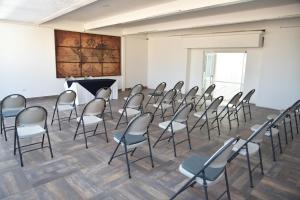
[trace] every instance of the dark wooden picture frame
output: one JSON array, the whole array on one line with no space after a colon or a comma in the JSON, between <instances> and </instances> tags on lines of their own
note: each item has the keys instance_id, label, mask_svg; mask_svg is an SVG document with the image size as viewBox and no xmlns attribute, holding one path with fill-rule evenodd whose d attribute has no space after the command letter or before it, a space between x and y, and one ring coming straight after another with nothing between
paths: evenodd
<instances>
[{"instance_id":1,"label":"dark wooden picture frame","mask_svg":"<svg viewBox=\"0 0 300 200\"><path fill-rule=\"evenodd\" d=\"M57 78L74 77L78 77L91 76L95 77L104 76L114 76L121 75L121 38L116 36L101 35L68 31L59 30L55 30L55 42L56 64L56 74Z\"/></svg>"}]
</instances>

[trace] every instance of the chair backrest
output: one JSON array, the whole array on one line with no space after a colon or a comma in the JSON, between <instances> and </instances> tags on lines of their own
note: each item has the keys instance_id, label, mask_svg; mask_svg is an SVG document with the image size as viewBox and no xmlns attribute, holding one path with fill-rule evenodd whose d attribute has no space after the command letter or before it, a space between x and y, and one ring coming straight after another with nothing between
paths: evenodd
<instances>
[{"instance_id":1,"label":"chair backrest","mask_svg":"<svg viewBox=\"0 0 300 200\"><path fill-rule=\"evenodd\" d=\"M125 134L138 135L142 135L146 133L147 132L150 125L153 119L153 114L149 112L141 114L140 114L133 118L129 123L126 129Z\"/></svg>"},{"instance_id":2,"label":"chair backrest","mask_svg":"<svg viewBox=\"0 0 300 200\"><path fill-rule=\"evenodd\" d=\"M251 98L255 92L255 89L253 89L249 91L245 96L242 101L248 103L249 103Z\"/></svg>"},{"instance_id":3,"label":"chair backrest","mask_svg":"<svg viewBox=\"0 0 300 200\"><path fill-rule=\"evenodd\" d=\"M163 82L159 84L156 88L154 92L156 94L162 94L164 91L166 87L166 83L164 82Z\"/></svg>"},{"instance_id":4,"label":"chair backrest","mask_svg":"<svg viewBox=\"0 0 300 200\"><path fill-rule=\"evenodd\" d=\"M211 95L214 90L216 86L217 85L213 84L209 86L204 92L204 94L208 94L210 97Z\"/></svg>"},{"instance_id":5,"label":"chair backrest","mask_svg":"<svg viewBox=\"0 0 300 200\"><path fill-rule=\"evenodd\" d=\"M242 92L238 92L238 93L234 95L228 103L227 105L237 106L237 104L238 104L241 97L243 93Z\"/></svg>"},{"instance_id":6,"label":"chair backrest","mask_svg":"<svg viewBox=\"0 0 300 200\"><path fill-rule=\"evenodd\" d=\"M174 89L172 89L168 91L161 100L161 103L165 103L169 104L173 102L175 97L176 97L176 95L177 91Z\"/></svg>"},{"instance_id":7,"label":"chair backrest","mask_svg":"<svg viewBox=\"0 0 300 200\"><path fill-rule=\"evenodd\" d=\"M143 85L142 84L138 84L133 87L132 88L129 94L129 96L132 96L138 93L141 93L143 89Z\"/></svg>"},{"instance_id":8,"label":"chair backrest","mask_svg":"<svg viewBox=\"0 0 300 200\"><path fill-rule=\"evenodd\" d=\"M259 129L258 129L250 135L246 141L246 143L250 142L259 143L259 144L263 141L263 137L266 132L269 128L272 123L273 119L271 119L267 121L260 126Z\"/></svg>"},{"instance_id":9,"label":"chair backrest","mask_svg":"<svg viewBox=\"0 0 300 200\"><path fill-rule=\"evenodd\" d=\"M175 89L177 91L181 91L182 88L184 84L184 81L180 81L176 83L173 89Z\"/></svg>"},{"instance_id":10,"label":"chair backrest","mask_svg":"<svg viewBox=\"0 0 300 200\"><path fill-rule=\"evenodd\" d=\"M10 95L4 98L1 102L1 109L21 109L26 107L26 98L23 96L19 94L14 94Z\"/></svg>"},{"instance_id":11,"label":"chair backrest","mask_svg":"<svg viewBox=\"0 0 300 200\"><path fill-rule=\"evenodd\" d=\"M57 104L62 104L73 105L75 101L76 97L76 93L72 90L65 90L67 91L63 91L59 96L57 100Z\"/></svg>"},{"instance_id":12,"label":"chair backrest","mask_svg":"<svg viewBox=\"0 0 300 200\"><path fill-rule=\"evenodd\" d=\"M124 106L126 108L128 108L139 109L142 105L144 99L144 95L142 93L138 93L134 95L129 98Z\"/></svg>"},{"instance_id":13,"label":"chair backrest","mask_svg":"<svg viewBox=\"0 0 300 200\"><path fill-rule=\"evenodd\" d=\"M290 112L294 112L300 108L300 99L298 100L289 108Z\"/></svg>"},{"instance_id":14,"label":"chair backrest","mask_svg":"<svg viewBox=\"0 0 300 200\"><path fill-rule=\"evenodd\" d=\"M271 125L271 127L272 127L278 124L284 120L289 113L290 109L291 108L288 108L285 110L276 117L273 121Z\"/></svg>"},{"instance_id":15,"label":"chair backrest","mask_svg":"<svg viewBox=\"0 0 300 200\"><path fill-rule=\"evenodd\" d=\"M185 101L189 101L188 102L194 99L195 98L199 88L198 86L194 86L196 87L191 88L187 94L186 94L184 98L187 100Z\"/></svg>"},{"instance_id":16,"label":"chair backrest","mask_svg":"<svg viewBox=\"0 0 300 200\"><path fill-rule=\"evenodd\" d=\"M112 91L110 87L105 87L107 88L100 88L97 92L95 97L98 98L102 98L106 100L108 100L110 98Z\"/></svg>"},{"instance_id":17,"label":"chair backrest","mask_svg":"<svg viewBox=\"0 0 300 200\"><path fill-rule=\"evenodd\" d=\"M208 167L215 168L222 168L226 165L231 153L233 146L234 142L237 141L238 138L231 138L226 141L225 141L223 146L216 151L205 163L203 168L204 168L203 170Z\"/></svg>"},{"instance_id":18,"label":"chair backrest","mask_svg":"<svg viewBox=\"0 0 300 200\"><path fill-rule=\"evenodd\" d=\"M47 116L47 112L45 108L40 106L31 106L33 107L28 107L19 112L17 116L16 117L15 123L15 127L33 125L41 125L39 126L44 127L46 126Z\"/></svg>"},{"instance_id":19,"label":"chair backrest","mask_svg":"<svg viewBox=\"0 0 300 200\"><path fill-rule=\"evenodd\" d=\"M101 98L96 98L92 100L85 106L85 107L83 111L82 116L96 116L100 115L102 116L104 112L106 106L106 102L105 99Z\"/></svg>"},{"instance_id":20,"label":"chair backrest","mask_svg":"<svg viewBox=\"0 0 300 200\"><path fill-rule=\"evenodd\" d=\"M224 98L223 96L219 96L218 98L214 99L212 103L208 106L205 112L208 114L211 114L217 112L218 110L219 105L221 104Z\"/></svg>"},{"instance_id":21,"label":"chair backrest","mask_svg":"<svg viewBox=\"0 0 300 200\"><path fill-rule=\"evenodd\" d=\"M187 103L189 104L186 104L179 108L176 112L172 118L171 122L172 121L181 122L184 122L188 120L188 117L193 108L193 104L191 103Z\"/></svg>"}]
</instances>

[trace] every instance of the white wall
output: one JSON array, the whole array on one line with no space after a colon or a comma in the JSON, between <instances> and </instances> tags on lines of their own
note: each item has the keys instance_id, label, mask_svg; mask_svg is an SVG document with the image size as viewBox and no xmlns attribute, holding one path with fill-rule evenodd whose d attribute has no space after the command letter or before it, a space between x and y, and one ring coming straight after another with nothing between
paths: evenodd
<instances>
[{"instance_id":1,"label":"white wall","mask_svg":"<svg viewBox=\"0 0 300 200\"><path fill-rule=\"evenodd\" d=\"M253 99L258 106L280 109L285 108L293 103L296 99L300 99L300 41L300 18L294 19L279 20L240 24L200 29L183 30L175 32L158 33L149 35L148 50L148 83L149 87L153 88L161 81L166 81L170 87L179 80L184 80L189 88L197 84L197 77L202 77L201 70L204 58L199 55L204 51L192 49L189 54L187 49L183 45L183 38L187 34L206 34L210 32L242 31L245 30L257 30L266 29L264 48L240 48L237 50L244 50L248 52L245 75L245 93L254 87L257 91ZM198 54L199 58L189 60L190 57ZM181 34L182 32L182 36L177 36Z\"/></svg>"},{"instance_id":2,"label":"white wall","mask_svg":"<svg viewBox=\"0 0 300 200\"><path fill-rule=\"evenodd\" d=\"M26 97L35 97L56 95L63 91L63 87L64 79L56 79L55 54L54 31L52 28L32 26L8 23L0 23L0 42L1 46L0 57L0 99L12 93L18 93L22 94ZM120 89L122 85L122 79L121 75L116 77L108 77L111 78L117 78Z\"/></svg>"},{"instance_id":3,"label":"white wall","mask_svg":"<svg viewBox=\"0 0 300 200\"><path fill-rule=\"evenodd\" d=\"M135 85L138 84L142 84L147 87L147 68L148 46L148 42L146 37L141 37L135 36L137 37L130 36L132 37L126 37L125 40L125 86L126 88L130 88Z\"/></svg>"}]
</instances>

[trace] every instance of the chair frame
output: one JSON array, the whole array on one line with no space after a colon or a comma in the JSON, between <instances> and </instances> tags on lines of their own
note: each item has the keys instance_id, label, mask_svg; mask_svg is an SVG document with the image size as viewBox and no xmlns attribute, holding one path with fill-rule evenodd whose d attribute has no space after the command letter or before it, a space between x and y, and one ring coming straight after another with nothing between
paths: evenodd
<instances>
[{"instance_id":1,"label":"chair frame","mask_svg":"<svg viewBox=\"0 0 300 200\"><path fill-rule=\"evenodd\" d=\"M292 117L293 115L296 127L296 131L298 135L299 133L299 128L300 118L300 114L299 117L299 123L298 121L297 112L300 112L300 99L294 103L290 108L290 117Z\"/></svg>"},{"instance_id":2,"label":"chair frame","mask_svg":"<svg viewBox=\"0 0 300 200\"><path fill-rule=\"evenodd\" d=\"M88 149L87 138L90 137L98 135L105 134L107 144L109 142L107 132L104 113L105 112L106 104L106 100L102 98L96 98L87 103L87 104L84 108L82 114L81 114L79 122L78 121L77 126L73 139L74 140L76 139L77 135L79 135L83 134L84 136L86 149ZM97 115L97 117L102 118L102 122L104 127L104 132L96 133L97 127L98 129L99 121L97 124L94 130L86 131L85 125L84 122L84 117L85 111L88 105L94 101L95 100L99 100L97 99L103 100L105 102L103 112L101 114ZM82 123L83 131L84 132L78 133L79 128ZM86 134L90 132L94 132L93 133L92 135L88 135Z\"/></svg>"},{"instance_id":3,"label":"chair frame","mask_svg":"<svg viewBox=\"0 0 300 200\"><path fill-rule=\"evenodd\" d=\"M263 134L265 133L261 133L266 127L268 131L268 127L272 124L273 119L271 119L262 124L260 128L251 134L245 142L237 151L233 153L231 159L230 157L230 161L231 161L239 155L239 153L242 149L246 149L246 155L248 170L250 183L250 187L253 188L253 181L252 174L256 168L260 166L261 170L261 174L264 175L263 165L262 160L261 148L261 144L256 142L252 141L258 134ZM258 153L259 155L259 163L252 168L251 167L250 157L249 153L248 144L249 142L257 144L259 147ZM272 133L271 134L272 136Z\"/></svg>"},{"instance_id":4,"label":"chair frame","mask_svg":"<svg viewBox=\"0 0 300 200\"><path fill-rule=\"evenodd\" d=\"M23 162L23 154L28 152L37 150L42 149L43 149L46 147L48 147L50 151L51 157L52 159L53 157L53 153L51 144L50 139L47 123L47 118L48 114L46 109L44 107L40 106L33 106L25 108L17 114L15 122L15 126L14 131L15 131L14 140L14 155L16 155L17 148L20 156L21 167L25 166L24 165ZM42 137L42 142L38 142L21 146L20 143L20 138L17 132L17 121L20 114L31 108L37 108L42 109L45 113L46 114L44 127L45 131L45 132ZM22 147L26 147L30 146L35 145L37 144L41 144L41 147L28 150L22 152ZM44 142L45 134L47 135L48 142L48 146L44 146Z\"/></svg>"},{"instance_id":5,"label":"chair frame","mask_svg":"<svg viewBox=\"0 0 300 200\"><path fill-rule=\"evenodd\" d=\"M100 88L97 92L95 98L101 98L103 97L98 97L98 93L102 92L101 91L101 90L105 90L110 89L111 93L110 91L110 95L107 100L105 99L107 101L105 102L109 104L109 112L104 112L106 113L110 113L111 119L113 119L112 111L111 102L111 97L110 99L112 91L110 87L102 87L104 88Z\"/></svg>"},{"instance_id":6,"label":"chair frame","mask_svg":"<svg viewBox=\"0 0 300 200\"><path fill-rule=\"evenodd\" d=\"M14 116L4 117L2 113L3 113L3 102L7 99L13 96L19 96L24 99L25 104L24 105L25 107L23 108L26 108L27 101L25 97L23 95L19 94L12 94L7 96L1 101L0 106L0 116L1 124L0 122L1 136L4 132L5 141L7 141L7 131L14 130L14 126L7 126L6 128L5 123L5 118L7 118L16 117L17 115Z\"/></svg>"},{"instance_id":7,"label":"chair frame","mask_svg":"<svg viewBox=\"0 0 300 200\"><path fill-rule=\"evenodd\" d=\"M145 158L150 157L151 164L152 168L154 168L154 164L153 159L151 147L149 132L149 127L152 122L154 117L152 113L148 112L144 112L146 113L141 113L130 121L121 138L113 152L112 157L111 155L109 162L108 160L108 165L110 165L113 159L117 157L121 156L125 154L126 158L127 168L128 173L128 177L131 178L131 174L130 163L134 163ZM147 140L149 148L149 155L147 155L137 159L130 162L128 156L129 153L132 153L129 155L133 156L134 152L136 151L137 147L131 150L129 150L128 151L125 137L127 133L127 132L137 119L143 115L151 115L151 119L149 124L147 127L147 131L143 134L146 135L147 135ZM115 155L118 149L123 142L124 146L123 144L125 153L122 153Z\"/></svg>"},{"instance_id":8,"label":"chair frame","mask_svg":"<svg viewBox=\"0 0 300 200\"><path fill-rule=\"evenodd\" d=\"M194 129L195 128L200 127L200 132L204 125L206 124L208 132L208 137L209 141L211 138L210 134L210 130L212 130L216 128L218 129L218 134L220 137L220 125L219 118L218 109L216 109L216 110L212 112L215 113L216 117L211 123L212 124L216 121L217 121L217 125L213 127L210 127L209 124L209 120L207 112L210 110L212 105L214 105L214 101L215 103L218 99L220 102L218 106L219 108L219 106L222 102L224 98L223 96L220 96L214 100L206 109L190 130L191 133ZM202 120L205 115L205 121L199 126L196 125Z\"/></svg>"},{"instance_id":9,"label":"chair frame","mask_svg":"<svg viewBox=\"0 0 300 200\"><path fill-rule=\"evenodd\" d=\"M189 133L190 134L188 126L188 117L190 113L193 109L193 105L192 103L188 103L180 108L175 114L172 118L167 126L163 131L159 137L156 141L153 146L153 149L160 141L167 140L168 138L168 142L172 139L173 148L174 152L174 156L177 157L176 149L176 145L180 144L186 141L188 141L190 151L192 149L190 137ZM190 106L191 106L191 109L187 116L187 120L184 122L186 126L187 135L187 139L182 140L177 143L175 143L175 136L176 132L174 132L173 125L173 123L178 115L179 115L181 111L187 107ZM171 136L170 136L163 138L162 137L166 132L169 128L170 126L171 132Z\"/></svg>"},{"instance_id":10,"label":"chair frame","mask_svg":"<svg viewBox=\"0 0 300 200\"><path fill-rule=\"evenodd\" d=\"M238 92L238 93L234 95L224 108L222 110L219 114L221 116L221 115L226 109L226 113L222 116L220 120L221 121L227 116L228 121L229 123L229 127L231 131L232 128L231 121L236 120L237 120L238 127L239 125L238 108L238 104L239 100L241 97L243 93L242 92ZM233 111L230 111L230 109L229 105L232 105ZM238 102L232 102L238 97L240 98L236 101ZM232 114L234 118L232 119L231 120L231 116Z\"/></svg>"},{"instance_id":11,"label":"chair frame","mask_svg":"<svg viewBox=\"0 0 300 200\"><path fill-rule=\"evenodd\" d=\"M123 108L123 110L119 119L115 128L116 130L120 124L124 124L124 123L128 124L129 122L127 112L127 108L128 104L132 98L136 96L137 95L142 95L143 97L142 102L141 100L141 104L137 110L138 110L142 113L144 112L143 105L144 98L144 94L142 93L137 93L135 94L128 99L127 100L124 105ZM125 115L125 121L123 122L121 122L121 120L124 115Z\"/></svg>"},{"instance_id":12,"label":"chair frame","mask_svg":"<svg viewBox=\"0 0 300 200\"><path fill-rule=\"evenodd\" d=\"M242 109L244 117L244 121L246 122L247 120L246 116L248 113L250 117L250 121L252 119L251 110L250 100L254 93L255 93L255 89L253 89L249 91L239 103L237 106L239 112L240 109ZM246 112L246 108L248 108L248 112Z\"/></svg>"},{"instance_id":13,"label":"chair frame","mask_svg":"<svg viewBox=\"0 0 300 200\"><path fill-rule=\"evenodd\" d=\"M204 104L206 110L207 105L206 104L206 100L210 100L209 99L212 101L213 97L212 98L212 94L216 86L215 84L211 84L204 92L200 97L200 98L195 105L195 111L197 111L197 107L199 103L200 103L203 98L204 102L200 105L199 110L201 109ZM208 95L209 98L206 98L205 95L205 94L209 94Z\"/></svg>"},{"instance_id":14,"label":"chair frame","mask_svg":"<svg viewBox=\"0 0 300 200\"><path fill-rule=\"evenodd\" d=\"M193 187L196 182L196 178L202 174L204 193L205 191L205 199L208 200L208 188L207 181L205 178L205 169L209 167L218 157L222 155L225 150L231 146L235 142L240 138L237 137L235 138L231 138L233 139L221 147L218 151L209 158L204 165L199 171L197 174L196 174L191 178L190 178L188 182L178 190L178 192L173 195L170 199L171 200L175 199L177 196L188 188L191 187ZM226 186L226 190L217 198L220 199L226 192L228 199L232 199L231 198L229 187L227 171L226 166L225 164L224 168L225 180Z\"/></svg>"},{"instance_id":15,"label":"chair frame","mask_svg":"<svg viewBox=\"0 0 300 200\"><path fill-rule=\"evenodd\" d=\"M57 99L55 105L52 117L51 124L52 125L55 120L57 120L59 125L59 129L61 132L61 121L67 121L68 119L69 123L71 119L75 119L79 116L78 115L75 102L76 100L76 92L75 92L72 90L66 90L61 93L60 94ZM72 106L75 108L71 110L69 117L67 117L61 118L59 114L58 108L59 102L58 102L60 98L63 94L68 93L66 92L71 92L75 94L75 98ZM71 118L73 111L74 110L75 110L75 114L76 118ZM53 118L55 117L55 112L57 115L57 119Z\"/></svg>"},{"instance_id":16,"label":"chair frame","mask_svg":"<svg viewBox=\"0 0 300 200\"><path fill-rule=\"evenodd\" d=\"M165 82L161 82L155 89L152 94L151 92L150 95L151 95L149 99L145 105L145 109L148 105L149 103L150 105L150 102L153 96L154 100L154 104L157 103L158 99L159 101L159 97L163 96L165 88L166 88L166 84ZM164 85L164 88L162 92L158 94L157 95L157 90L159 89L161 85Z\"/></svg>"},{"instance_id":17,"label":"chair frame","mask_svg":"<svg viewBox=\"0 0 300 200\"><path fill-rule=\"evenodd\" d=\"M180 107L184 104L187 104L188 103L187 100L188 97L191 97L191 98L191 102L192 100L194 105L195 105L195 101L197 92L198 92L199 88L198 86L194 86L194 87L190 89L186 95L184 97L178 106L175 112L176 113ZM196 92L194 96L192 96L192 98L190 94L190 93L194 91L195 89L196 91Z\"/></svg>"},{"instance_id":18,"label":"chair frame","mask_svg":"<svg viewBox=\"0 0 300 200\"><path fill-rule=\"evenodd\" d=\"M133 86L130 90L129 95L128 93L127 98L125 102L128 101L129 98L133 95L135 94L132 94L133 89L136 87L141 86L143 91L144 88L145 87L141 84L137 84ZM138 93L142 93L142 91L140 92Z\"/></svg>"},{"instance_id":19,"label":"chair frame","mask_svg":"<svg viewBox=\"0 0 300 200\"><path fill-rule=\"evenodd\" d=\"M173 89L177 90L176 91L176 95L175 100L177 96L178 95L180 94L180 98L183 98L182 92L181 91L184 84L184 81L179 81L174 85ZM176 89L176 86L180 84L182 84L180 88L181 89Z\"/></svg>"},{"instance_id":20,"label":"chair frame","mask_svg":"<svg viewBox=\"0 0 300 200\"><path fill-rule=\"evenodd\" d=\"M175 112L174 108L175 110L174 106L175 100L177 93L175 89L172 89L167 92L165 94L161 100L158 105L155 109L153 113L155 117L155 114L160 107L161 112L160 117L161 115L161 119L162 117L164 122L165 120L165 118L169 116L165 116L165 112L168 110L166 108L164 111L163 106L164 105L162 105L169 92L175 91L175 95L173 97L171 101L173 114L173 116Z\"/></svg>"}]
</instances>

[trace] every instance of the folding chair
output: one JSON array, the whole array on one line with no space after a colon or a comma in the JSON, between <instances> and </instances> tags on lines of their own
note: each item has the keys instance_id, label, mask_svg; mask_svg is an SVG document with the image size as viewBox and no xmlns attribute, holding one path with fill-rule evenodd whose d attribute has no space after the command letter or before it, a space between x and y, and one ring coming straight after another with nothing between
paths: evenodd
<instances>
[{"instance_id":1,"label":"folding chair","mask_svg":"<svg viewBox=\"0 0 300 200\"><path fill-rule=\"evenodd\" d=\"M104 113L106 106L106 100L102 98L96 98L87 103L87 104L84 108L80 118L79 116L77 119L77 126L76 131L74 135L74 140L76 139L77 135L83 134L84 136L86 149L88 148L87 141L87 137L90 137L101 134L105 134L106 140L107 144L108 143L108 139L105 121L104 114ZM100 122L102 122L104 127L104 132L100 133L96 133L96 131ZM86 131L86 126L90 126L92 125L96 125L96 126L94 130ZM82 133L78 133L79 128L82 123L83 132ZM87 136L87 132L88 133L93 131L93 135L91 135Z\"/></svg>"},{"instance_id":2,"label":"folding chair","mask_svg":"<svg viewBox=\"0 0 300 200\"><path fill-rule=\"evenodd\" d=\"M103 98L109 106L110 111L107 113L110 113L111 117L112 120L113 118L112 114L111 101L110 97L112 92L112 91L110 87L106 87L108 88L100 88L97 92L95 98Z\"/></svg>"},{"instance_id":3,"label":"folding chair","mask_svg":"<svg viewBox=\"0 0 300 200\"><path fill-rule=\"evenodd\" d=\"M173 89L177 90L176 91L176 95L177 97L180 93L180 98L183 98L182 93L182 91L181 91L184 84L184 81L180 81L176 83Z\"/></svg>"},{"instance_id":4,"label":"folding chair","mask_svg":"<svg viewBox=\"0 0 300 200\"><path fill-rule=\"evenodd\" d=\"M19 112L25 108L26 108L26 98L23 96L19 94L13 94L4 98L1 102L0 114L1 120L1 136L4 132L5 141L7 141L7 136L6 131L13 130L14 130L14 126L10 126L6 127L5 123L5 119L7 118L11 118L16 117Z\"/></svg>"},{"instance_id":5,"label":"folding chair","mask_svg":"<svg viewBox=\"0 0 300 200\"><path fill-rule=\"evenodd\" d=\"M142 93L138 93L130 97L129 98L125 103L122 109L119 109L118 111L121 115L119 119L115 128L116 130L121 122L122 117L125 115L125 119L126 121L121 123L127 123L128 125L128 117L133 117L142 112L143 112L143 104L144 96Z\"/></svg>"},{"instance_id":6,"label":"folding chair","mask_svg":"<svg viewBox=\"0 0 300 200\"><path fill-rule=\"evenodd\" d=\"M196 87L191 88L187 94L185 95L183 99L179 99L178 102L180 103L176 111L183 105L185 104L192 103L195 105L195 101L196 95L198 91L199 87L198 86L194 86Z\"/></svg>"},{"instance_id":7,"label":"folding chair","mask_svg":"<svg viewBox=\"0 0 300 200\"><path fill-rule=\"evenodd\" d=\"M295 124L296 126L295 125L296 129L298 135L299 133L299 129L298 124L299 126L298 117L296 116L299 116L299 121L300 119L300 111L299 113L300 105L300 100L299 100L295 102L290 108L289 114L291 118L294 117Z\"/></svg>"},{"instance_id":8,"label":"folding chair","mask_svg":"<svg viewBox=\"0 0 300 200\"><path fill-rule=\"evenodd\" d=\"M203 124L200 125L200 131L205 124L207 125L208 135L209 141L210 139L210 130L217 128L218 130L219 136L220 134L219 119L218 108L221 103L223 100L223 96L219 96L221 97L216 98L207 108L204 112L201 111L194 113L194 116L198 118L198 119L194 125L190 130L191 133L195 127L196 128L198 123L202 120L204 120ZM209 120L212 120L211 124L213 124L216 120L217 124L217 125L213 127L210 127L209 124Z\"/></svg>"},{"instance_id":9,"label":"folding chair","mask_svg":"<svg viewBox=\"0 0 300 200\"><path fill-rule=\"evenodd\" d=\"M208 105L207 106L207 101L211 101L211 103L213 99L212 95L212 91L213 92L216 86L217 85L213 84L209 86L200 97L195 105L195 109L197 112L197 109L196 109L199 104L200 104L199 111L204 104L205 108L206 110L206 108Z\"/></svg>"},{"instance_id":10,"label":"folding chair","mask_svg":"<svg viewBox=\"0 0 300 200\"><path fill-rule=\"evenodd\" d=\"M273 120L271 119L266 122L260 126L257 130L250 135L247 140L240 139L234 146L232 150L235 152L230 160L231 161L232 160L239 155L246 157L247 161L249 176L250 181L250 185L253 189L253 183L252 174L255 169L260 166L262 175L264 174L263 167L261 151L261 147L263 139L264 134L266 133L269 128L269 126L272 122ZM259 163L253 168L251 168L250 157L251 156L252 156L257 153L258 153L259 157Z\"/></svg>"},{"instance_id":11,"label":"folding chair","mask_svg":"<svg viewBox=\"0 0 300 200\"><path fill-rule=\"evenodd\" d=\"M164 91L166 87L166 83L164 82L163 82L159 84L154 91L155 92L149 93L148 97L149 95L150 97L145 106L145 108L147 107L153 97L154 99L154 103L158 103L157 102L159 99L159 97L163 96Z\"/></svg>"},{"instance_id":12,"label":"folding chair","mask_svg":"<svg viewBox=\"0 0 300 200\"><path fill-rule=\"evenodd\" d=\"M40 106L32 106L34 107L29 107L24 109L17 114L15 121L15 125L14 148L14 155L16 155L16 152L17 148L20 156L21 167L22 166L23 168L23 155L24 153L40 149L47 147L49 148L51 156L51 158L53 158L53 154L49 135L47 124L47 113L46 109ZM20 143L20 139L34 138L36 136L42 136L42 140L43 141L34 143L21 146ZM41 147L28 150L22 152L22 148L34 145L38 145L36 144L41 144ZM44 146L44 142L45 134L46 134L48 141L48 146Z\"/></svg>"},{"instance_id":13,"label":"folding chair","mask_svg":"<svg viewBox=\"0 0 300 200\"><path fill-rule=\"evenodd\" d=\"M238 106L237 106L242 95L242 92L238 92L237 94L232 97L232 98L222 110L219 114L220 116L223 112L227 112L221 117L220 121L222 121L226 116L227 114L227 118L229 122L230 131L231 129L231 121L236 120L237 120L238 127L239 125L238 110ZM233 115L233 117L231 120L231 116Z\"/></svg>"},{"instance_id":14,"label":"folding chair","mask_svg":"<svg viewBox=\"0 0 300 200\"><path fill-rule=\"evenodd\" d=\"M144 88L142 84L138 84L133 87L132 88L129 93L127 97L124 97L125 102L126 101L132 96L138 93L142 93L143 89Z\"/></svg>"},{"instance_id":15,"label":"folding chair","mask_svg":"<svg viewBox=\"0 0 300 200\"><path fill-rule=\"evenodd\" d=\"M118 131L114 133L114 140L118 143L108 163L110 165L113 159L117 157L121 156L125 154L126 158L128 173L129 178L131 178L130 165L128 155L130 152L132 157L137 147L145 143L148 143L149 151L149 155L139 158L133 161L130 162L133 163L145 158L150 157L152 168L154 167L150 141L148 129L153 119L153 114L148 112L146 113L140 114L132 119L129 123L125 131ZM120 145L124 146L124 148L125 152L117 155L115 155Z\"/></svg>"},{"instance_id":16,"label":"folding chair","mask_svg":"<svg viewBox=\"0 0 300 200\"><path fill-rule=\"evenodd\" d=\"M191 103L187 103L189 104L184 105L180 108L178 110L174 115L171 120L159 123L159 127L163 129L162 133L154 144L153 149L157 144L159 142L167 139L170 141L172 138L174 154L175 158L176 156L176 145L180 144L183 142L188 141L189 147L191 150L191 143L189 134L188 123L187 123L189 115L193 108L193 104ZM176 135L174 134L184 129L186 129L187 133L187 139L185 139L177 143L175 143L175 136ZM165 138L161 138L166 132L166 131L170 132L172 135Z\"/></svg>"},{"instance_id":17,"label":"folding chair","mask_svg":"<svg viewBox=\"0 0 300 200\"><path fill-rule=\"evenodd\" d=\"M227 169L226 168L228 160L234 144L239 138L230 138L229 140L225 141L224 145L216 151L213 155L209 157L196 155L192 155L183 161L178 170L184 175L190 178L185 185L180 188L177 193L170 198L171 200L175 199L178 195L190 187L193 187L197 183L203 186L205 194L205 199L208 200L208 186L211 186L221 181L222 177L225 176L226 190L216 199L221 199L225 193L228 197L226 198L231 199L228 181Z\"/></svg>"},{"instance_id":18,"label":"folding chair","mask_svg":"<svg viewBox=\"0 0 300 200\"><path fill-rule=\"evenodd\" d=\"M53 112L51 123L52 126L54 121L54 120L58 120L59 128L60 131L61 129L61 121L67 120L70 122L73 111L74 109L76 117L75 120L77 117L77 112L75 103L76 97L76 93L72 90L65 90L67 91L63 91L57 98L55 106L53 106L54 111ZM69 117L67 117L61 118L59 112L63 112L66 111L70 111ZM54 119L55 115L56 112L57 116L57 119Z\"/></svg>"},{"instance_id":19,"label":"folding chair","mask_svg":"<svg viewBox=\"0 0 300 200\"><path fill-rule=\"evenodd\" d=\"M246 122L246 114L249 114L250 118L251 119L252 119L251 112L250 100L254 93L255 93L255 89L253 89L247 93L243 99L239 102L237 106L239 112L240 109L242 109L244 117L244 121ZM248 108L248 112L246 112L245 108Z\"/></svg>"},{"instance_id":20,"label":"folding chair","mask_svg":"<svg viewBox=\"0 0 300 200\"><path fill-rule=\"evenodd\" d=\"M177 94L175 89L171 89L165 94L159 103L153 104L153 106L155 109L154 113L153 111L154 116L158 109L162 110L161 111L161 119L162 117L164 122L165 120L165 112L166 112L168 108L172 108L173 114L175 113L174 110L174 101L176 97L176 93Z\"/></svg>"}]
</instances>

